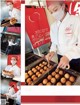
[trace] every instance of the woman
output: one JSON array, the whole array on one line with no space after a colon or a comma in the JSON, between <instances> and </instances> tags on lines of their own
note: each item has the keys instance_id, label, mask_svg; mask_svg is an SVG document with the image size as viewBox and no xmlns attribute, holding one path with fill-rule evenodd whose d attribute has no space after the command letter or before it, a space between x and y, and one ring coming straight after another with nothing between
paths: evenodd
<instances>
[{"instance_id":1,"label":"woman","mask_svg":"<svg viewBox=\"0 0 80 105\"><path fill-rule=\"evenodd\" d=\"M65 3L62 1L48 1L47 4L48 9L52 15L56 20L51 26L50 32L51 40L52 44L49 52L46 56L47 61L49 62L51 59L55 54L56 52L58 55L58 62L59 60L58 68L60 68L65 69L66 67L66 66L70 65L70 68L76 70L80 72L80 20L78 16L74 16L69 14L67 11Z\"/></svg>"}]
</instances>

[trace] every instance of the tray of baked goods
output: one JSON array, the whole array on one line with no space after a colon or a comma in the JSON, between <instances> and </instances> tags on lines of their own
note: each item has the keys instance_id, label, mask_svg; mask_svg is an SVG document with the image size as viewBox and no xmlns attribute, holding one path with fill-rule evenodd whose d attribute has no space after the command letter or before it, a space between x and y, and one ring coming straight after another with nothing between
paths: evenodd
<instances>
[{"instance_id":1,"label":"tray of baked goods","mask_svg":"<svg viewBox=\"0 0 80 105\"><path fill-rule=\"evenodd\" d=\"M78 72L73 71L75 70L68 69L70 70L57 69L57 66L52 69L47 73L42 77L44 78L42 78L33 85L39 85L37 86L43 85L47 86L48 85L55 85L59 86L64 85L74 85L78 77L80 76Z\"/></svg>"},{"instance_id":2,"label":"tray of baked goods","mask_svg":"<svg viewBox=\"0 0 80 105\"><path fill-rule=\"evenodd\" d=\"M47 73L57 65L57 64L51 61L50 62L49 66L48 63L45 59L46 58L39 58L41 59L37 60L38 61L34 63L26 68L25 75L25 84L28 85L34 85L44 77L46 73Z\"/></svg>"}]
</instances>

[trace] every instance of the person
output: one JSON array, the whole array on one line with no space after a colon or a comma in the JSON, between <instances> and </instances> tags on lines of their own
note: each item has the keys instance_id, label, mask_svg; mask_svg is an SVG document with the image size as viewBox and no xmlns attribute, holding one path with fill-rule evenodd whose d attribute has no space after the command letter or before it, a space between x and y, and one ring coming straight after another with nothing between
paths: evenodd
<instances>
[{"instance_id":1,"label":"person","mask_svg":"<svg viewBox=\"0 0 80 105\"><path fill-rule=\"evenodd\" d=\"M15 25L14 24L16 25L20 25L21 21L20 23L21 20L20 18L20 14L21 14L19 9L15 8L14 9L13 2L12 1L8 1L6 2L9 12L9 16L11 17L9 17L11 25ZM15 23L16 23L17 24L15 24Z\"/></svg>"},{"instance_id":2,"label":"person","mask_svg":"<svg viewBox=\"0 0 80 105\"><path fill-rule=\"evenodd\" d=\"M13 42L15 41L13 39L9 39L8 41L8 45L6 49L6 54L10 54L12 50L12 46L16 45L18 44Z\"/></svg>"},{"instance_id":3,"label":"person","mask_svg":"<svg viewBox=\"0 0 80 105\"><path fill-rule=\"evenodd\" d=\"M18 90L15 94L11 95L9 95L9 97L15 100L16 105L21 105L21 86L19 81L17 84L17 88Z\"/></svg>"},{"instance_id":4,"label":"person","mask_svg":"<svg viewBox=\"0 0 80 105\"><path fill-rule=\"evenodd\" d=\"M12 86L9 86L9 89L7 93L5 94L6 96L15 94L14 85L10 85Z\"/></svg>"},{"instance_id":5,"label":"person","mask_svg":"<svg viewBox=\"0 0 80 105\"><path fill-rule=\"evenodd\" d=\"M58 61L59 63L57 67L57 68L61 68L64 69L70 65L70 68L75 70L79 72L80 72L80 20L79 16L70 15L67 11L67 7L64 2L65 1L47 1L47 7L49 11L55 19L56 21L51 25L50 30L50 35L52 44L51 45L49 53L46 56L47 62L48 60L48 63L57 52L58 57Z\"/></svg>"},{"instance_id":6,"label":"person","mask_svg":"<svg viewBox=\"0 0 80 105\"><path fill-rule=\"evenodd\" d=\"M2 76L8 78L12 78L18 76L20 76L20 69L17 65L17 63L18 61L16 56L12 56L10 62L11 60L11 65L6 66L5 70L2 70Z\"/></svg>"}]
</instances>

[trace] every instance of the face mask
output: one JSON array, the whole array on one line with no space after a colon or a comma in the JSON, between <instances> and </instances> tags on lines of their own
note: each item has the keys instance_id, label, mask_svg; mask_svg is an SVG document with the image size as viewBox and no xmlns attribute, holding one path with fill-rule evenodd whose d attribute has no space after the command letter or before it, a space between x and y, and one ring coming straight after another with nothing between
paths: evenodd
<instances>
[{"instance_id":1,"label":"face mask","mask_svg":"<svg viewBox=\"0 0 80 105\"><path fill-rule=\"evenodd\" d=\"M14 65L16 64L16 61L11 60L11 64Z\"/></svg>"},{"instance_id":2,"label":"face mask","mask_svg":"<svg viewBox=\"0 0 80 105\"><path fill-rule=\"evenodd\" d=\"M18 87L17 85L17 89L20 89L19 85Z\"/></svg>"},{"instance_id":3,"label":"face mask","mask_svg":"<svg viewBox=\"0 0 80 105\"><path fill-rule=\"evenodd\" d=\"M63 18L64 14L64 11L61 7L61 9L51 15L55 18L55 19L59 21Z\"/></svg>"},{"instance_id":4,"label":"face mask","mask_svg":"<svg viewBox=\"0 0 80 105\"><path fill-rule=\"evenodd\" d=\"M9 5L8 8L8 10L12 10L13 9L13 5Z\"/></svg>"}]
</instances>

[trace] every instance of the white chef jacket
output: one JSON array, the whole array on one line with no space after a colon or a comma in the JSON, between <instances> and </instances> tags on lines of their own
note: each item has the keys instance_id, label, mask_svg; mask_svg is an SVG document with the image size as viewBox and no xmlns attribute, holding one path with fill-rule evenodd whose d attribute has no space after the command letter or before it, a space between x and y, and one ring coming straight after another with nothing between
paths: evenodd
<instances>
[{"instance_id":1,"label":"white chef jacket","mask_svg":"<svg viewBox=\"0 0 80 105\"><path fill-rule=\"evenodd\" d=\"M8 93L5 94L7 95L11 95L15 94L15 91L13 87L11 89L10 87Z\"/></svg>"},{"instance_id":2,"label":"white chef jacket","mask_svg":"<svg viewBox=\"0 0 80 105\"><path fill-rule=\"evenodd\" d=\"M14 7L12 11L9 11L10 18L14 18L17 19L17 23L20 23L21 19L20 20L21 15L20 10L19 10L15 8Z\"/></svg>"},{"instance_id":3,"label":"white chef jacket","mask_svg":"<svg viewBox=\"0 0 80 105\"><path fill-rule=\"evenodd\" d=\"M70 60L80 58L80 18L77 16L71 15L68 13L67 13L63 21L62 22L58 21L55 21L51 26L50 34L51 38L52 46L51 44L50 53L51 51L58 52L56 53L63 56L64 55Z\"/></svg>"},{"instance_id":4,"label":"white chef jacket","mask_svg":"<svg viewBox=\"0 0 80 105\"><path fill-rule=\"evenodd\" d=\"M11 46L16 45L18 43L13 43L12 41L8 41L10 47Z\"/></svg>"},{"instance_id":5,"label":"white chef jacket","mask_svg":"<svg viewBox=\"0 0 80 105\"><path fill-rule=\"evenodd\" d=\"M20 104L21 102L21 90L18 90L17 93L16 93L12 95L11 96L11 97L16 99L16 104Z\"/></svg>"},{"instance_id":6,"label":"white chef jacket","mask_svg":"<svg viewBox=\"0 0 80 105\"><path fill-rule=\"evenodd\" d=\"M17 65L11 66L13 65L9 65L4 69L7 71L13 71L14 77L16 76L20 76L20 69Z\"/></svg>"}]
</instances>

